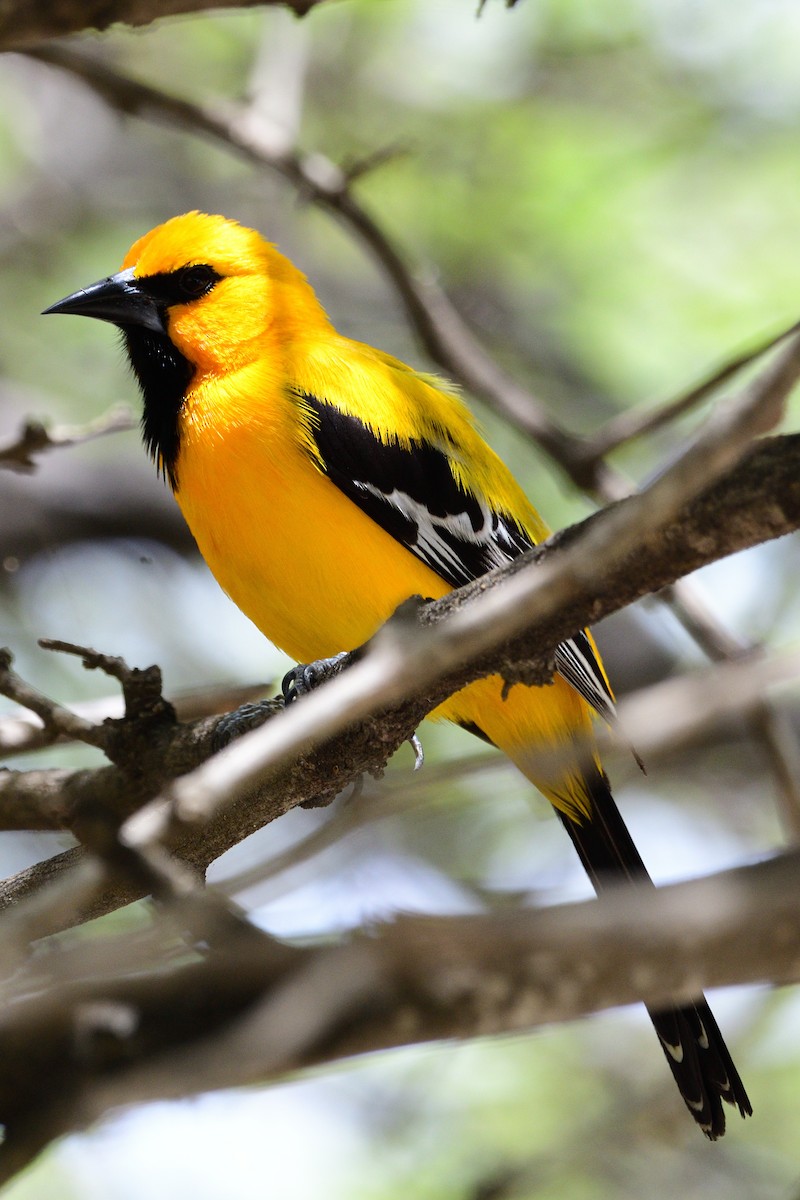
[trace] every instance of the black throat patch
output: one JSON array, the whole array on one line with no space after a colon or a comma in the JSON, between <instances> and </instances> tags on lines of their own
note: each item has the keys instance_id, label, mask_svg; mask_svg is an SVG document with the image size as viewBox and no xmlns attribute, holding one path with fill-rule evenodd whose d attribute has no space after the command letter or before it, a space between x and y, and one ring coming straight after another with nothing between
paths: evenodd
<instances>
[{"instance_id":1,"label":"black throat patch","mask_svg":"<svg viewBox=\"0 0 800 1200\"><path fill-rule=\"evenodd\" d=\"M178 483L177 466L180 448L179 419L186 392L194 373L194 367L177 349L166 335L136 326L129 326L122 330L126 349L143 397L142 435L147 450L158 466L159 472L176 491Z\"/></svg>"}]
</instances>

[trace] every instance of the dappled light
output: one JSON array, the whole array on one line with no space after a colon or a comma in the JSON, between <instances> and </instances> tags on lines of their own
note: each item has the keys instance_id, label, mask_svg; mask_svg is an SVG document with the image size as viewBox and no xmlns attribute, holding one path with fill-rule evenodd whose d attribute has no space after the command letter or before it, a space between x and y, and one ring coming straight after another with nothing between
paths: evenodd
<instances>
[{"instance_id":1,"label":"dappled light","mask_svg":"<svg viewBox=\"0 0 800 1200\"><path fill-rule=\"evenodd\" d=\"M797 1186L800 1048L794 852L800 833L797 570L800 509L798 410L800 19L793 3L528 0L302 0L159 17L159 4L118 2L93 15L88 6L10 4L0 25L0 275L0 645L0 748L6 768L0 792L0 966L8 1011L0 1018L0 1122L10 1119L0 1177L11 1200L82 1197L471 1200L783 1198ZM419 475L429 481L446 452L469 466L469 437L456 422L380 439L350 412L346 483L333 470L343 413L289 380L306 441L343 495L425 564L422 603L398 614L364 657L283 712L290 659L262 636L273 606L293 631L321 589L301 552L287 555L278 605L256 568L224 572L232 541L255 548L269 535L225 491L241 452L227 452L225 480L197 468L210 519L201 521L161 422L139 429L142 407L123 338L107 322L39 317L61 297L120 272L127 248L150 229L191 210L222 214L260 232L306 275L337 331L412 365L421 397L435 375L462 393L484 434L552 529L564 529L619 499L621 505L545 548L535 569L480 547L500 575L487 588L463 567L496 509L464 506L434 538L396 479L370 475L441 435ZM464 727L421 719L453 692L499 671L511 686L497 724L536 686L582 690L555 649L591 622L620 708L620 724L590 732L589 706L608 716L599 666L570 738L555 736L515 760L569 816L574 797L552 784L591 764L595 735L620 808L657 887L598 901L551 806L481 733L474 710L446 709ZM726 1138L709 1146L688 1117L642 1006L685 1005L718 984L711 1003L755 1111L745 1123L728 1104ZM329 599L322 594L306 660L358 648L374 630L316 653ZM515 554L540 538L525 513L503 531ZM173 263L157 272L149 322L163 319ZM356 582L369 600L382 595L394 558ZM269 510L279 516L295 477L288 468ZM215 272L183 279L200 297L217 285ZM290 322L273 358L286 379ZM247 736L223 718L246 702ZM417 726L426 762L418 771L409 739Z\"/></svg>"}]
</instances>

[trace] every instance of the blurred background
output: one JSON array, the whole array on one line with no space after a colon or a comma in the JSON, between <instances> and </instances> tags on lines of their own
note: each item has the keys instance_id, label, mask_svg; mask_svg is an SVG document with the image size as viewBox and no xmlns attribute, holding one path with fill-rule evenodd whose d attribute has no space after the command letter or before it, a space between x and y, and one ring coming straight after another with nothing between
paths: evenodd
<instances>
[{"instance_id":1,"label":"blurred background","mask_svg":"<svg viewBox=\"0 0 800 1200\"><path fill-rule=\"evenodd\" d=\"M336 0L299 22L278 9L166 20L143 30L73 38L71 45L129 75L199 104L242 102L276 146L296 144L346 165L389 149L354 191L412 263L433 271L485 346L570 429L588 434L618 412L666 399L800 316L797 244L800 209L800 8L790 0L605 0L522 0L513 10L489 0L478 17L470 0ZM263 1089L137 1109L52 1149L6 1193L15 1200L163 1197L386 1199L800 1196L800 1000L791 990L750 989L713 998L756 1112L717 1145L707 1145L687 1118L643 1011L634 1008L517 1038L383 1054ZM116 269L132 241L158 222L191 208L222 212L260 229L307 272L339 329L430 369L383 274L353 235L273 172L257 169L221 145L115 112L70 74L17 54L0 60L0 441L13 437L26 417L80 426L122 400L139 407L114 331L98 322L39 319L41 308ZM25 678L64 703L107 694L108 682L36 647L39 636L67 639L163 669L168 695L216 682L277 681L287 665L221 593L199 559L171 499L131 430L46 455L33 474L0 475L0 634ZM290 814L217 863L212 873L275 934L321 938L399 910L462 912L505 903L549 903L590 894L588 885L550 809L503 760L453 728L424 727L425 771L412 777L408 748L353 806ZM613 774L619 802L656 880L676 879L755 859L785 844L768 760L744 723L650 764L646 779L631 761ZM704 570L695 585L736 636L781 648L798 642L797 540L783 540ZM612 679L622 692L704 665L704 657L665 609L649 603L608 622L599 632ZM531 441L476 404L484 430L554 527L581 518L592 506ZM698 416L619 450L613 462L639 482L656 470L698 420ZM0 835L0 869L7 875L69 843L51 835ZM91 751L69 747L10 764L90 765Z\"/></svg>"}]
</instances>

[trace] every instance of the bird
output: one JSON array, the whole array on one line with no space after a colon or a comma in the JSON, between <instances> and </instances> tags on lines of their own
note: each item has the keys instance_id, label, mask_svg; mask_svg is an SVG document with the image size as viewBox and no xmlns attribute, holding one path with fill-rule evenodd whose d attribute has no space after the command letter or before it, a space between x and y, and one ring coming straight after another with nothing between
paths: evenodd
<instances>
[{"instance_id":1,"label":"bird","mask_svg":"<svg viewBox=\"0 0 800 1200\"><path fill-rule=\"evenodd\" d=\"M50 305L46 314L78 314L117 325L142 397L142 435L146 449L173 493L203 557L219 584L265 636L297 662L328 664L362 644L411 596L437 598L517 557L545 539L550 531L506 466L488 445L456 388L375 348L338 333L302 271L257 232L221 215L193 211L171 218L136 240L117 272ZM622 818L597 755L579 754L597 719L614 720L614 695L590 631L580 630L556 649L551 686L505 688L498 675L479 679L449 698L431 715L459 724L504 751L553 805L596 891L621 882L651 885L645 865ZM725 1102L750 1116L751 1103L703 994L690 1004L647 1008L675 1081L692 1118L711 1141L725 1133ZM558 776L542 765L556 753L561 764Z\"/></svg>"}]
</instances>

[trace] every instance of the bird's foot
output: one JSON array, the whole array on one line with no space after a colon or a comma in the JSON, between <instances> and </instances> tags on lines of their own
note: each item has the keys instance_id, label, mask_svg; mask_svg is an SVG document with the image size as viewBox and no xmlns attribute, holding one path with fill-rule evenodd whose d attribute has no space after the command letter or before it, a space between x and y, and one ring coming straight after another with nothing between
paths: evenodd
<instances>
[{"instance_id":1,"label":"bird's foot","mask_svg":"<svg viewBox=\"0 0 800 1200\"><path fill-rule=\"evenodd\" d=\"M307 664L299 664L286 673L282 681L281 689L286 706L296 702L299 698L310 693L325 682L341 673L351 660L351 653L343 652L328 658L323 658Z\"/></svg>"},{"instance_id":2,"label":"bird's foot","mask_svg":"<svg viewBox=\"0 0 800 1200\"><path fill-rule=\"evenodd\" d=\"M255 702L248 702L221 717L214 730L212 737L212 752L216 753L244 734L261 725L283 707L280 701L274 698Z\"/></svg>"},{"instance_id":3,"label":"bird's foot","mask_svg":"<svg viewBox=\"0 0 800 1200\"><path fill-rule=\"evenodd\" d=\"M322 684L340 674L355 658L354 652L342 652L329 658L323 658L307 664L299 664L286 673L282 681L281 688L284 702L287 707L314 690ZM408 741L415 753L414 771L420 770L424 763L424 751L420 740L416 733Z\"/></svg>"}]
</instances>

